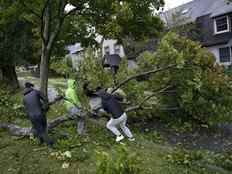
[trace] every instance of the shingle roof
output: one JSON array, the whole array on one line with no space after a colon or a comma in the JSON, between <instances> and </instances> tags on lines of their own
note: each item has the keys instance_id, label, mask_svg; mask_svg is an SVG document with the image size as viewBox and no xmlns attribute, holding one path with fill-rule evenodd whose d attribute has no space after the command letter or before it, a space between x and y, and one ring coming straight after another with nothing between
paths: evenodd
<instances>
[{"instance_id":1,"label":"shingle roof","mask_svg":"<svg viewBox=\"0 0 232 174\"><path fill-rule=\"evenodd\" d=\"M226 0L213 0L216 1L212 4L209 12L211 13L211 17L213 17L220 16L220 15L228 13L232 11L232 4L230 3L231 4L226 3Z\"/></svg>"},{"instance_id":2,"label":"shingle roof","mask_svg":"<svg viewBox=\"0 0 232 174\"><path fill-rule=\"evenodd\" d=\"M175 13L180 13L182 17L186 19L185 23L191 22L195 21L198 17L210 14L212 18L213 17L220 16L220 15L225 14L232 11L232 4L227 4L226 0L194 0L182 5L175 8L169 10L161 14L161 18L168 24L173 24L173 15L177 14Z\"/></svg>"}]
</instances>

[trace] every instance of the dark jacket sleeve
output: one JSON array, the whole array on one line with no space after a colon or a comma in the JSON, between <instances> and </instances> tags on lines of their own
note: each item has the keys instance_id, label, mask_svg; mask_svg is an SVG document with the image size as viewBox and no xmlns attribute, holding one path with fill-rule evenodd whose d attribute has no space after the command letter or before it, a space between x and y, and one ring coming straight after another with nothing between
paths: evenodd
<instances>
[{"instance_id":1,"label":"dark jacket sleeve","mask_svg":"<svg viewBox=\"0 0 232 174\"><path fill-rule=\"evenodd\" d=\"M24 108L23 109L25 112L28 118L28 114L29 115L27 110L25 106L26 106L26 103L24 98L23 100L23 104Z\"/></svg>"},{"instance_id":2,"label":"dark jacket sleeve","mask_svg":"<svg viewBox=\"0 0 232 174\"><path fill-rule=\"evenodd\" d=\"M119 95L114 95L116 94L112 95L113 97L119 101L123 101L123 97Z\"/></svg>"},{"instance_id":3,"label":"dark jacket sleeve","mask_svg":"<svg viewBox=\"0 0 232 174\"><path fill-rule=\"evenodd\" d=\"M106 102L102 101L102 108L107 112L109 112Z\"/></svg>"}]
</instances>

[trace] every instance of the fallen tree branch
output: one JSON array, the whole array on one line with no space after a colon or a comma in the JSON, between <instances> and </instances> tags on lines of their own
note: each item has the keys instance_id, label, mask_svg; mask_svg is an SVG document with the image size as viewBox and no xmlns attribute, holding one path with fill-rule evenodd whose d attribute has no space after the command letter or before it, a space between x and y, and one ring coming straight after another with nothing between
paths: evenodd
<instances>
[{"instance_id":1,"label":"fallen tree branch","mask_svg":"<svg viewBox=\"0 0 232 174\"><path fill-rule=\"evenodd\" d=\"M161 68L152 70L151 71L143 72L139 74L134 75L130 77L129 77L120 83L112 90L111 94L118 90L120 88L124 85L130 81L139 77L142 77L147 75L154 74L159 72L164 71L168 69L176 67L176 64L171 64L173 65L170 65L166 67Z\"/></svg>"},{"instance_id":2,"label":"fallen tree branch","mask_svg":"<svg viewBox=\"0 0 232 174\"><path fill-rule=\"evenodd\" d=\"M165 87L157 90L153 93L150 95L146 97L145 98L145 99L141 101L138 105L130 107L126 109L126 112L131 112L135 110L142 109L144 108L142 107L146 101L147 101L153 97L157 96L156 95L164 92L172 86L169 86L169 85ZM146 109L145 107L144 109ZM149 109L151 109L150 107Z\"/></svg>"},{"instance_id":3,"label":"fallen tree branch","mask_svg":"<svg viewBox=\"0 0 232 174\"><path fill-rule=\"evenodd\" d=\"M33 133L32 131L32 127L21 127L17 125L9 123L0 123L0 129L4 129L9 131L10 134L16 136L29 136ZM72 120L74 119L64 116L60 116L62 117L59 117L53 120L48 123L48 131L50 131L54 128L62 123Z\"/></svg>"},{"instance_id":4,"label":"fallen tree branch","mask_svg":"<svg viewBox=\"0 0 232 174\"><path fill-rule=\"evenodd\" d=\"M18 126L14 124L6 123L0 123L0 129L4 129L9 131L10 134L16 136L28 136L32 134L32 130L31 126L30 128L25 128Z\"/></svg>"},{"instance_id":5,"label":"fallen tree branch","mask_svg":"<svg viewBox=\"0 0 232 174\"><path fill-rule=\"evenodd\" d=\"M0 129L3 129L8 130L11 135L18 136L29 136L33 133L31 127L21 127L17 125L8 123L0 123ZM127 112L131 112L140 109L153 109L149 107L149 108L142 107L143 104L148 100L158 94L166 91L171 86L167 86L163 88L158 90L145 98L142 102L135 106L129 107L126 109L124 110ZM68 121L73 120L73 118L65 116L60 116L53 120L48 123L48 131L50 131L59 125L63 123ZM84 111L86 119L88 115L93 115L93 114L97 115L97 113L93 112L94 111L81 107L83 108L79 108ZM61 100L61 99L65 99L61 96L60 96L54 100L55 101L49 103L49 105L53 104ZM109 118L110 116L110 115L105 113L105 117ZM100 117L99 114L98 117ZM96 123L95 121L94 123Z\"/></svg>"}]
</instances>

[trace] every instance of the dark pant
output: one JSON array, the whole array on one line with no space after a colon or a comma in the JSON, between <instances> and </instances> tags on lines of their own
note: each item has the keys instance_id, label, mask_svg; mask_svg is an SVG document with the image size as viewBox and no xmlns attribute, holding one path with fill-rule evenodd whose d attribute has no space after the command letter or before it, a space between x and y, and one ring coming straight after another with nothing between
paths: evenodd
<instances>
[{"instance_id":1,"label":"dark pant","mask_svg":"<svg viewBox=\"0 0 232 174\"><path fill-rule=\"evenodd\" d=\"M81 110L76 107L73 107L69 109L69 116L72 118L76 119L77 123L77 132L79 135L83 135L85 132L85 118L84 114Z\"/></svg>"},{"instance_id":2,"label":"dark pant","mask_svg":"<svg viewBox=\"0 0 232 174\"><path fill-rule=\"evenodd\" d=\"M44 142L48 145L52 145L53 143L48 136L47 129L47 121L45 117L46 116L40 115L36 115L38 116L31 116L29 117L32 124L33 132L34 135L39 139L40 143L44 143Z\"/></svg>"}]
</instances>

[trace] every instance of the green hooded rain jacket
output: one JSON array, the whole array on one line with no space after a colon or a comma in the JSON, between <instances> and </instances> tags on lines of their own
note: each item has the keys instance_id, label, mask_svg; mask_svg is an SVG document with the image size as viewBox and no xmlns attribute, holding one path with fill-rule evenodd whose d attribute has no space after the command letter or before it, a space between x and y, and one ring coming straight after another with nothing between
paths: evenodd
<instances>
[{"instance_id":1,"label":"green hooded rain jacket","mask_svg":"<svg viewBox=\"0 0 232 174\"><path fill-rule=\"evenodd\" d=\"M70 80L72 79L68 80L68 87L65 93L65 99L66 97L65 104L66 108L69 109L72 107L79 106L81 106L81 104L76 92L75 84L75 80Z\"/></svg>"}]
</instances>

